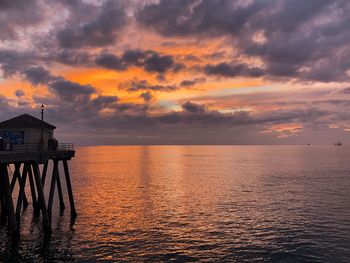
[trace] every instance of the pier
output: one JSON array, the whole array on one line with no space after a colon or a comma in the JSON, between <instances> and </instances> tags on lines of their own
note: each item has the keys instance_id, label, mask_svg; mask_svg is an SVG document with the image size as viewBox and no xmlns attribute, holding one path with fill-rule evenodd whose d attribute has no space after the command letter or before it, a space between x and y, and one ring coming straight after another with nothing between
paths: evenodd
<instances>
[{"instance_id":1,"label":"pier","mask_svg":"<svg viewBox=\"0 0 350 263\"><path fill-rule=\"evenodd\" d=\"M70 208L71 217L75 218L77 214L76 212L68 162L75 156L74 144L70 143L59 143L53 136L53 131L56 127L43 121L43 107L42 105L41 116L41 120L27 114L24 114L0 123L0 198L1 212L0 217L2 222L8 225L9 230L13 233L19 233L21 212L31 204L33 208L34 216L37 217L41 215L42 219L43 228L45 232L51 232L51 216L53 209L53 200L56 187L59 199L59 209L64 211L65 207L61 182L65 181ZM45 183L50 183L50 188L49 195L45 196L44 189ZM61 165L64 176L60 175L60 167ZM30 198L26 194L26 188L30 194Z\"/></svg>"}]
</instances>

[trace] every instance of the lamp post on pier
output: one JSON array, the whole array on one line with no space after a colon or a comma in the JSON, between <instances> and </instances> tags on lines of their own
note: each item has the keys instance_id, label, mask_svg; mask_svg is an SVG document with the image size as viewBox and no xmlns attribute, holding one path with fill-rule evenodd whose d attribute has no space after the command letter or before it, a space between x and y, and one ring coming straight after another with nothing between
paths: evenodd
<instances>
[{"instance_id":1,"label":"lamp post on pier","mask_svg":"<svg viewBox=\"0 0 350 263\"><path fill-rule=\"evenodd\" d=\"M43 132L44 116L44 106L42 103L41 108L41 130L40 145L42 149L44 144L43 136Z\"/></svg>"}]
</instances>

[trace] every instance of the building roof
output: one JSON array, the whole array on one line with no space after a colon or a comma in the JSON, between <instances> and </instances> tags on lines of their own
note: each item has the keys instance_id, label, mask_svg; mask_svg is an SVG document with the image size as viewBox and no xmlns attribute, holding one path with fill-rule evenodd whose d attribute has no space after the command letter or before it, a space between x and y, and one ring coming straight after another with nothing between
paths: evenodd
<instances>
[{"instance_id":1,"label":"building roof","mask_svg":"<svg viewBox=\"0 0 350 263\"><path fill-rule=\"evenodd\" d=\"M23 114L5 121L0 123L0 128L15 127L26 127L41 128L41 127L49 129L55 129L56 127L46 122L32 116L28 114Z\"/></svg>"}]
</instances>

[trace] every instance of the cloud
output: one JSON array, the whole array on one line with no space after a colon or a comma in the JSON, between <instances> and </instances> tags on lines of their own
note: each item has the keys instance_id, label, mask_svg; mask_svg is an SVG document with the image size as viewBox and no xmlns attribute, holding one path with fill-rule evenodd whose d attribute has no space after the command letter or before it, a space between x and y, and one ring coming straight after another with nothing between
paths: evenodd
<instances>
[{"instance_id":1,"label":"cloud","mask_svg":"<svg viewBox=\"0 0 350 263\"><path fill-rule=\"evenodd\" d=\"M178 84L182 87L191 87L196 85L197 84L205 82L207 80L204 78L195 78L191 80L184 80L180 82L182 83Z\"/></svg>"},{"instance_id":2,"label":"cloud","mask_svg":"<svg viewBox=\"0 0 350 263\"><path fill-rule=\"evenodd\" d=\"M347 59L350 54L348 44L350 40L350 34L346 29L349 22L350 2L342 0L335 1L319 0L312 0L308 1L296 0L237 1L223 0L209 1L183 0L162 0L143 6L136 15L137 21L144 26L153 30L164 36L193 37L210 39L217 36L223 36L229 39L238 56L242 56L261 60L264 65L263 71L258 68L243 70L229 62L225 62L214 67L210 66L205 70L209 73L218 74L225 77L244 76L263 76L271 78L297 79L302 81L337 82L349 81L350 64Z\"/></svg>"},{"instance_id":3,"label":"cloud","mask_svg":"<svg viewBox=\"0 0 350 263\"><path fill-rule=\"evenodd\" d=\"M5 118L25 112L37 114L36 104L45 103L47 114L68 137L74 131L77 139L87 136L81 136L82 132L110 143L170 143L261 143L280 135L287 136L298 134L299 139L311 130L327 131L327 135L339 138L334 130L350 129L349 115L350 105L346 97L349 92L345 82L349 82L350 35L348 30L350 6L349 1L301 0L234 1L228 0L199 1L195 0L123 1L45 0L31 1L0 1L0 42L0 62L4 91L11 82L6 78L13 78L14 86L3 92L7 97L0 95L0 117ZM119 81L130 79L119 86L119 91L106 85L114 80L95 78L88 84L89 78L80 83L51 72L81 72L87 69L93 72L96 67L118 71L118 75L124 74ZM129 76L134 70L127 71L135 67L146 72L147 78ZM239 82L222 78L247 77L243 86L233 90ZM17 85L19 76L31 84L19 89ZM190 91L206 81L205 90ZM318 89L317 82L340 82L327 84ZM43 94L37 93L46 86L48 91ZM278 92L264 93L264 88ZM250 78L262 78L252 82ZM113 141L119 136L125 139ZM299 89L307 84L306 90ZM165 91L172 94L159 94Z\"/></svg>"},{"instance_id":4,"label":"cloud","mask_svg":"<svg viewBox=\"0 0 350 263\"><path fill-rule=\"evenodd\" d=\"M153 99L153 95L148 91L143 93L142 94L141 92L140 97L144 99L145 102L148 102L152 100Z\"/></svg>"},{"instance_id":5,"label":"cloud","mask_svg":"<svg viewBox=\"0 0 350 263\"><path fill-rule=\"evenodd\" d=\"M155 72L163 74L168 71L176 72L185 68L183 64L175 62L173 56L169 55L162 55L157 52L149 50L141 50L138 49L134 50L127 50L119 57L115 54L103 52L95 59L95 63L100 66L105 68L117 70L125 70L132 66L142 67L145 71L150 72Z\"/></svg>"},{"instance_id":6,"label":"cloud","mask_svg":"<svg viewBox=\"0 0 350 263\"><path fill-rule=\"evenodd\" d=\"M196 104L189 101L185 102L187 103L182 104L182 108L187 112L192 113L202 113L206 112L206 107L202 105Z\"/></svg>"},{"instance_id":7,"label":"cloud","mask_svg":"<svg viewBox=\"0 0 350 263\"><path fill-rule=\"evenodd\" d=\"M14 40L18 39L20 31L27 28L32 27L38 24L43 21L44 17L42 10L42 6L37 3L40 1L30 0L0 0L0 21L1 25L0 30L0 40Z\"/></svg>"},{"instance_id":8,"label":"cloud","mask_svg":"<svg viewBox=\"0 0 350 263\"><path fill-rule=\"evenodd\" d=\"M250 67L245 64L240 63L236 64L232 63L220 63L218 64L207 64L204 68L204 72L209 75L217 75L225 77L245 76L252 77L260 77L265 75L265 73L263 69L256 67Z\"/></svg>"},{"instance_id":9,"label":"cloud","mask_svg":"<svg viewBox=\"0 0 350 263\"><path fill-rule=\"evenodd\" d=\"M123 139L129 143L136 142L135 138L147 134L158 139L154 141L150 139L144 139L143 143L223 143L233 142L229 138L238 136L236 143L252 143L269 138L294 135L296 133L303 133L311 127L319 127L318 129L327 129L328 125L340 120L344 122L347 117L341 115L339 111L330 109L320 103L296 108L287 108L283 106L277 109L260 111L238 110L228 113L221 112L206 105L189 101L182 103L180 111L173 111L154 114L148 112L149 106L145 104L127 103L122 103L118 97L97 95L96 90L88 85L82 85L62 79L56 79L49 84L49 90L56 98L50 101L50 95L43 98L35 97L35 103L47 103L46 115L60 127L60 131L67 129L68 133L72 131L68 123L75 123L75 129L87 131L91 134L98 134L102 132L108 136L127 133L129 137ZM7 118L22 110L32 114L33 110L27 104L17 108L5 98L0 96L0 109L2 118ZM349 104L337 104L336 108L349 109ZM141 95L147 103L149 91Z\"/></svg>"},{"instance_id":10,"label":"cloud","mask_svg":"<svg viewBox=\"0 0 350 263\"><path fill-rule=\"evenodd\" d=\"M99 66L109 69L119 70L123 70L127 69L127 66L122 59L113 54L109 53L102 53L96 58L95 63Z\"/></svg>"},{"instance_id":11,"label":"cloud","mask_svg":"<svg viewBox=\"0 0 350 263\"><path fill-rule=\"evenodd\" d=\"M90 96L96 92L96 89L89 85L83 85L63 79L58 79L48 84L50 90L56 94L63 100L73 102L82 102L90 98Z\"/></svg>"},{"instance_id":12,"label":"cloud","mask_svg":"<svg viewBox=\"0 0 350 263\"><path fill-rule=\"evenodd\" d=\"M65 65L76 66L88 66L95 65L91 62L93 61L92 57L93 55L89 53L84 51L74 50L70 50L50 48L49 50L41 51L39 48L35 49L23 49L23 50L12 48L0 48L0 66L4 77L9 77L17 73L21 72L25 72L27 70L33 70L29 68L39 67L37 65L46 65L50 66L53 63L60 63Z\"/></svg>"},{"instance_id":13,"label":"cloud","mask_svg":"<svg viewBox=\"0 0 350 263\"><path fill-rule=\"evenodd\" d=\"M211 34L216 35L220 33L228 33L235 34L239 33L241 29L258 10L265 5L263 1L252 1L251 4L240 4L240 1L221 0L213 1L178 0L162 0L157 3L146 5L137 13L136 17L139 22L146 26L151 27L166 36L184 36L196 34Z\"/></svg>"},{"instance_id":14,"label":"cloud","mask_svg":"<svg viewBox=\"0 0 350 263\"><path fill-rule=\"evenodd\" d=\"M38 84L46 85L50 91L58 96L60 100L71 102L82 102L90 100L90 96L95 93L96 93L96 89L90 85L82 85L78 83L67 80L60 76L56 76L51 74L48 70L41 66L33 66L24 71L24 78L34 85L40 85Z\"/></svg>"},{"instance_id":15,"label":"cloud","mask_svg":"<svg viewBox=\"0 0 350 263\"><path fill-rule=\"evenodd\" d=\"M110 107L111 105L115 105L119 100L120 99L116 96L102 96L100 95L95 98L91 100L92 103L99 108Z\"/></svg>"},{"instance_id":16,"label":"cloud","mask_svg":"<svg viewBox=\"0 0 350 263\"><path fill-rule=\"evenodd\" d=\"M15 91L16 98L17 97L19 98L25 96L25 92L23 90L19 89Z\"/></svg>"},{"instance_id":17,"label":"cloud","mask_svg":"<svg viewBox=\"0 0 350 263\"><path fill-rule=\"evenodd\" d=\"M279 124L283 124L298 123L302 124L311 123L322 123L322 118L333 116L332 113L324 110L320 110L316 108L281 110L274 110L257 113L243 110L230 113L225 113L215 110L209 110L206 105L198 104L188 101L182 105L182 111L178 112L171 112L155 117L155 120L159 123L178 125L182 127L190 125L190 127L201 127L207 129L212 129L216 130L223 127L230 128L236 128L240 126L246 127L260 127L261 130L264 127L268 127Z\"/></svg>"},{"instance_id":18,"label":"cloud","mask_svg":"<svg viewBox=\"0 0 350 263\"><path fill-rule=\"evenodd\" d=\"M41 66L34 66L30 67L24 71L24 78L33 84L33 85L44 84L48 83L52 78L51 73L43 67Z\"/></svg>"},{"instance_id":19,"label":"cloud","mask_svg":"<svg viewBox=\"0 0 350 263\"><path fill-rule=\"evenodd\" d=\"M171 92L176 90L180 88L179 87L175 85L154 85L150 84L147 80L136 80L138 79L130 81L124 82L121 86L121 88L126 90L129 92L148 91L154 91L167 92Z\"/></svg>"},{"instance_id":20,"label":"cloud","mask_svg":"<svg viewBox=\"0 0 350 263\"><path fill-rule=\"evenodd\" d=\"M350 87L348 88L346 88L341 91L345 94L350 94Z\"/></svg>"},{"instance_id":21,"label":"cloud","mask_svg":"<svg viewBox=\"0 0 350 263\"><path fill-rule=\"evenodd\" d=\"M22 52L12 49L0 49L0 65L3 72L4 77L7 77L12 75L20 71L24 71L25 70L34 64L38 59L38 55L34 52L25 52L27 51Z\"/></svg>"},{"instance_id":22,"label":"cloud","mask_svg":"<svg viewBox=\"0 0 350 263\"><path fill-rule=\"evenodd\" d=\"M156 53L150 51L146 51L138 49L133 49L135 50L125 50L122 56L122 60L126 62L127 64L136 65L142 65L145 63L143 62L146 57Z\"/></svg>"},{"instance_id":23,"label":"cloud","mask_svg":"<svg viewBox=\"0 0 350 263\"><path fill-rule=\"evenodd\" d=\"M160 82L165 82L166 80L166 78L164 74L158 74L156 77L156 79Z\"/></svg>"},{"instance_id":24,"label":"cloud","mask_svg":"<svg viewBox=\"0 0 350 263\"><path fill-rule=\"evenodd\" d=\"M122 27L126 24L127 18L124 7L117 1L106 1L100 8L99 13L96 18L90 19L84 23L72 25L68 25L62 30L57 32L57 40L60 46L60 47L67 48L95 47L106 46L114 43Z\"/></svg>"},{"instance_id":25,"label":"cloud","mask_svg":"<svg viewBox=\"0 0 350 263\"><path fill-rule=\"evenodd\" d=\"M49 91L54 94L58 96L59 101L74 103L84 103L90 101L97 106L100 105L104 105L112 100L119 99L116 97L110 97L100 96L92 100L90 96L96 93L96 89L90 85L82 85L78 83L67 80L61 76L57 76L53 75L45 68L41 66L33 66L24 71L23 75L25 79L34 85L46 85Z\"/></svg>"},{"instance_id":26,"label":"cloud","mask_svg":"<svg viewBox=\"0 0 350 263\"><path fill-rule=\"evenodd\" d=\"M74 66L86 66L93 65L93 55L89 53L90 52L68 49L58 49L60 50L55 51L49 56L48 60L56 61L62 64Z\"/></svg>"},{"instance_id":27,"label":"cloud","mask_svg":"<svg viewBox=\"0 0 350 263\"><path fill-rule=\"evenodd\" d=\"M162 56L157 53L154 53L144 59L144 67L146 71L151 72L155 72L162 73L166 72L170 67L176 71L183 69L181 68L183 67L179 64L176 65L172 56L168 55Z\"/></svg>"}]
</instances>

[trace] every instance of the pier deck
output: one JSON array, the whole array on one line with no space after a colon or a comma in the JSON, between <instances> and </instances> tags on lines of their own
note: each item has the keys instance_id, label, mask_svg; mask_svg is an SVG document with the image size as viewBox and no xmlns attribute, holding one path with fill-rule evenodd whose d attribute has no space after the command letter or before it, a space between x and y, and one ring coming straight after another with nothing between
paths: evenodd
<instances>
[{"instance_id":1,"label":"pier deck","mask_svg":"<svg viewBox=\"0 0 350 263\"><path fill-rule=\"evenodd\" d=\"M57 150L55 151L40 151L26 152L0 151L0 163L7 164L9 164L19 162L24 162L31 161L35 162L39 164L43 164L49 160L55 159L62 160L64 159L69 160L75 156L75 151L73 150Z\"/></svg>"}]
</instances>

